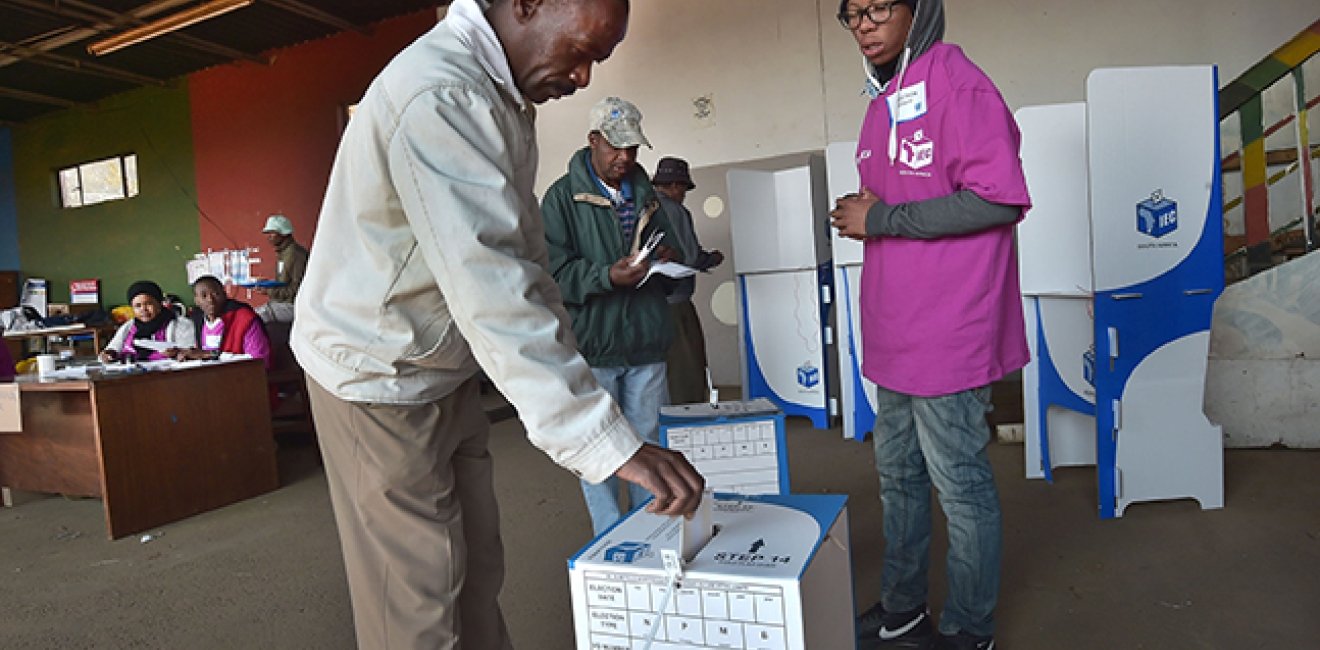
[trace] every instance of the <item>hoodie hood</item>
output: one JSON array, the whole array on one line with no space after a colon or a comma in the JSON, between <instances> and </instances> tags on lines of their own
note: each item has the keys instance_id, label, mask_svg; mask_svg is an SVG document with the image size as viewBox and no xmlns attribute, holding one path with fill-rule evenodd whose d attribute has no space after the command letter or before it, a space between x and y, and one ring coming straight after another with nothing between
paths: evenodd
<instances>
[{"instance_id":1,"label":"hoodie hood","mask_svg":"<svg viewBox=\"0 0 1320 650\"><path fill-rule=\"evenodd\" d=\"M886 91L892 80L896 79L893 99L898 99L897 94L902 91L904 74L911 62L924 54L935 43L943 38L945 24L942 0L910 0L913 12L913 19L901 53L894 62L881 68L873 65L863 57L867 81L864 92L874 100ZM896 125L891 118L886 150L888 163L892 166L897 157L898 147ZM841 12L846 5L845 0L840 4Z\"/></svg>"},{"instance_id":2,"label":"hoodie hood","mask_svg":"<svg viewBox=\"0 0 1320 650\"><path fill-rule=\"evenodd\" d=\"M943 39L945 28L945 20L942 0L915 0L912 4L914 16L910 30L905 42L905 52L898 57L891 66L884 66L888 69L880 69L864 59L864 65L868 78L868 93L874 97L882 92L894 77L901 77L902 69L909 63L924 54L934 43Z\"/></svg>"}]
</instances>

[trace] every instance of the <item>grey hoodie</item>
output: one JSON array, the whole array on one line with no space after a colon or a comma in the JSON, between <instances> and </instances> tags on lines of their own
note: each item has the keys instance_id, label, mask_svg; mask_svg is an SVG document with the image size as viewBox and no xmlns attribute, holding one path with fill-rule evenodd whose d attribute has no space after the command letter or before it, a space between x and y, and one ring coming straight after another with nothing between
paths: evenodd
<instances>
[{"instance_id":1,"label":"grey hoodie","mask_svg":"<svg viewBox=\"0 0 1320 650\"><path fill-rule=\"evenodd\" d=\"M869 80L875 87L877 94L884 89L897 72L899 77L903 71L898 66L916 59L926 52L932 44L943 39L945 27L944 12L942 0L909 0L908 5L913 8L914 18L905 45L906 53L882 69L873 65L868 61L863 62ZM840 13L846 10L848 0L841 0Z\"/></svg>"},{"instance_id":2,"label":"grey hoodie","mask_svg":"<svg viewBox=\"0 0 1320 650\"><path fill-rule=\"evenodd\" d=\"M877 202L867 211L866 230L868 236L896 236L917 239L928 239L967 234L1015 222L1021 215L1020 208L991 203L964 189L945 197L896 205ZM892 80L897 78L900 88L906 66L926 52L934 43L943 39L945 22L942 0L912 0L914 16L905 44L904 51L896 60L885 66L875 66L863 58L867 79L867 94L874 98L884 92ZM841 0L840 13L846 10L848 0Z\"/></svg>"}]
</instances>

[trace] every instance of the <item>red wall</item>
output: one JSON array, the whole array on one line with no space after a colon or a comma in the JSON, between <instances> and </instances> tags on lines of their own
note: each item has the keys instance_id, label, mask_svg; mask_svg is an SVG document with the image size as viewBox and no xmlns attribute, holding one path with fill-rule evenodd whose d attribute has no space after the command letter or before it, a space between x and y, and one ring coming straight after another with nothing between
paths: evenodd
<instances>
[{"instance_id":1,"label":"red wall","mask_svg":"<svg viewBox=\"0 0 1320 650\"><path fill-rule=\"evenodd\" d=\"M295 225L295 238L304 245L310 244L339 137L346 104L356 103L372 79L396 53L436 23L436 11L427 10L374 25L368 36L350 32L271 53L273 64L235 63L192 74L189 81L201 247L214 249L258 246L262 263L253 269L254 275L274 276L274 254L260 231L270 213L284 213Z\"/></svg>"}]
</instances>

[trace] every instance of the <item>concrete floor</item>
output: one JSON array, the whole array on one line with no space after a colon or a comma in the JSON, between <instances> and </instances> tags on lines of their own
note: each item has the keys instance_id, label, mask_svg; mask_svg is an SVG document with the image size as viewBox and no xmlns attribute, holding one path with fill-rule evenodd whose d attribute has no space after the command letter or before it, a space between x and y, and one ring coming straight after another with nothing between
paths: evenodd
<instances>
[{"instance_id":1,"label":"concrete floor","mask_svg":"<svg viewBox=\"0 0 1320 650\"><path fill-rule=\"evenodd\" d=\"M1054 485L1023 479L1022 446L995 443L991 448L1005 515L1005 547L997 647L1013 649L1218 648L1320 649L1320 452L1244 449L1226 452L1226 509L1202 512L1192 501L1134 505L1121 520L1097 520L1093 469L1064 469ZM354 647L345 583L323 475L310 441L286 440L281 449L282 488L265 496L158 528L156 538L144 544L138 536L108 542L99 500L48 497L0 512L0 648L336 649ZM516 645L522 649L559 650L573 648L565 559L587 540L589 525L576 482L528 444L516 419L497 423L493 436L509 572L502 600ZM868 606L878 594L880 515L869 444L842 441L838 430L815 431L803 420L789 419L791 480L796 493L848 493L857 608ZM944 534L938 532L932 566L932 608L942 601Z\"/></svg>"}]
</instances>

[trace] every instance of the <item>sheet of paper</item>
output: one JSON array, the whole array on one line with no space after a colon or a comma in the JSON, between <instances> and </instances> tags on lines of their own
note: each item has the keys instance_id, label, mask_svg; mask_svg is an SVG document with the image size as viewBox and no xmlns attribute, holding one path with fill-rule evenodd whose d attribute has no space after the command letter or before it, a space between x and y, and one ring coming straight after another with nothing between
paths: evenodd
<instances>
[{"instance_id":1,"label":"sheet of paper","mask_svg":"<svg viewBox=\"0 0 1320 650\"><path fill-rule=\"evenodd\" d=\"M714 498L711 492L707 491L702 494L702 499L692 519L683 519L681 535L681 553L685 562L690 562L697 554L703 548L709 543L714 534L712 514L712 505Z\"/></svg>"},{"instance_id":2,"label":"sheet of paper","mask_svg":"<svg viewBox=\"0 0 1320 650\"><path fill-rule=\"evenodd\" d=\"M638 283L638 287L642 286L651 276L658 273L674 279L678 279L691 276L696 274L697 270L687 266L674 262L666 262L662 261L653 263L650 267L645 277Z\"/></svg>"},{"instance_id":3,"label":"sheet of paper","mask_svg":"<svg viewBox=\"0 0 1320 650\"><path fill-rule=\"evenodd\" d=\"M167 341L158 341L147 339L134 339L133 344L135 347L163 352L169 349L179 347L178 343Z\"/></svg>"},{"instance_id":4,"label":"sheet of paper","mask_svg":"<svg viewBox=\"0 0 1320 650\"><path fill-rule=\"evenodd\" d=\"M82 365L77 366L71 366L54 371L42 377L43 379L58 380L84 380L88 378L88 366Z\"/></svg>"}]
</instances>

